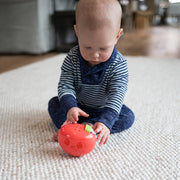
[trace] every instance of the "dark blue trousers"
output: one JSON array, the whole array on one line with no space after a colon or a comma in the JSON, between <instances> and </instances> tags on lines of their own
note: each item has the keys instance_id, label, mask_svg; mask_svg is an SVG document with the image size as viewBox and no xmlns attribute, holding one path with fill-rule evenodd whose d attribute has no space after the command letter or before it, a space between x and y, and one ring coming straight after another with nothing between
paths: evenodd
<instances>
[{"instance_id":1,"label":"dark blue trousers","mask_svg":"<svg viewBox=\"0 0 180 180\"><path fill-rule=\"evenodd\" d=\"M59 130L60 128L65 121L67 112L66 113L62 103L60 102L59 101L57 96L50 99L50 100L48 104L48 110L54 124ZM123 105L120 112L119 119L116 120L115 123L112 128L111 133L115 133L120 132L127 129L131 127L134 122L135 117L134 114L127 106ZM92 119L96 116L98 116L99 111L95 112L92 110L87 109L82 107L79 104L79 107L87 113L89 114L89 116L88 118L80 117L78 123L87 122L94 124L96 122L91 122L91 118Z\"/></svg>"}]
</instances>

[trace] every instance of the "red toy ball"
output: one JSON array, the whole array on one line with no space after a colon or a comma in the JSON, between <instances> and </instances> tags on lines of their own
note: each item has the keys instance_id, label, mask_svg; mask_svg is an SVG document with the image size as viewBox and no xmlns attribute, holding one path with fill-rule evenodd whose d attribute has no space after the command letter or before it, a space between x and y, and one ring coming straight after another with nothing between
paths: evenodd
<instances>
[{"instance_id":1,"label":"red toy ball","mask_svg":"<svg viewBox=\"0 0 180 180\"><path fill-rule=\"evenodd\" d=\"M63 150L67 153L73 156L82 156L92 151L94 148L96 144L96 136L94 133L90 132L91 127L87 125L86 126L81 124L68 124L66 125L65 125L59 130L58 135L58 141Z\"/></svg>"}]
</instances>

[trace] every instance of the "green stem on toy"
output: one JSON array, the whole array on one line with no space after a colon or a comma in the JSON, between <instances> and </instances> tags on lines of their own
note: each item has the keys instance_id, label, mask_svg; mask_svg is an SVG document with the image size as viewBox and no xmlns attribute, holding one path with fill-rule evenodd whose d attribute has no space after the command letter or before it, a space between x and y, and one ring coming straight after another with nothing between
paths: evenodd
<instances>
[{"instance_id":1,"label":"green stem on toy","mask_svg":"<svg viewBox=\"0 0 180 180\"><path fill-rule=\"evenodd\" d=\"M90 125L86 124L85 129L85 131L90 132L96 135L96 134L93 129Z\"/></svg>"}]
</instances>

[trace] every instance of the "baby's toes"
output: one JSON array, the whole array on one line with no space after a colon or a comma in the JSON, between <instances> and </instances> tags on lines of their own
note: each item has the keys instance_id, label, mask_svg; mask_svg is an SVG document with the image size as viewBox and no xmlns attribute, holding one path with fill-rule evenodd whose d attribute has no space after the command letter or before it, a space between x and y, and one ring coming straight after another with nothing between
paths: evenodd
<instances>
[{"instance_id":1,"label":"baby's toes","mask_svg":"<svg viewBox=\"0 0 180 180\"><path fill-rule=\"evenodd\" d=\"M52 140L53 138L53 141L58 142L58 133L56 132L53 136Z\"/></svg>"}]
</instances>

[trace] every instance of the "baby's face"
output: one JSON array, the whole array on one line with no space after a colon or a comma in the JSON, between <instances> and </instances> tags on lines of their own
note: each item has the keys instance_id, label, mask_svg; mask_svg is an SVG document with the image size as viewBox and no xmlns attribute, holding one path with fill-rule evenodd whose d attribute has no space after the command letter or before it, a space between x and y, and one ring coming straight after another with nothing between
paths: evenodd
<instances>
[{"instance_id":1,"label":"baby's face","mask_svg":"<svg viewBox=\"0 0 180 180\"><path fill-rule=\"evenodd\" d=\"M106 26L106 27L94 30L91 30L87 28L83 28L83 30L78 32L76 32L78 36L79 45L81 54L83 57L88 63L90 67L92 67L100 63L105 62L109 59L113 51L114 47L118 40L120 36L120 33L115 33L115 31L112 31L112 29Z\"/></svg>"}]
</instances>

